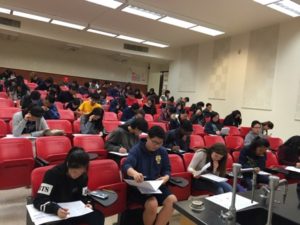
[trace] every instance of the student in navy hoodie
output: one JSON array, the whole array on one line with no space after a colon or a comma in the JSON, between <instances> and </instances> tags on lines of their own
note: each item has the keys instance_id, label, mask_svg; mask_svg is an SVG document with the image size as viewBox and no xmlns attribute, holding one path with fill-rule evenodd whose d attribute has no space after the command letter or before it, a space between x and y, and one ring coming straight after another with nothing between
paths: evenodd
<instances>
[{"instance_id":1,"label":"student in navy hoodie","mask_svg":"<svg viewBox=\"0 0 300 225\"><path fill-rule=\"evenodd\" d=\"M141 194L134 186L129 186L128 200L144 204L143 221L145 225L158 225L167 224L172 215L173 209L173 205L177 200L175 196L169 190L166 185L170 177L170 172L171 170L168 155L166 149L162 147L165 137L165 132L160 126L154 126L149 130L147 140L142 140L129 151L129 154L123 166L123 173L132 178L139 183L144 181L144 179L151 180L162 180L163 184L159 188L162 194ZM157 216L157 210L158 206L162 206L162 208Z\"/></svg>"}]
</instances>

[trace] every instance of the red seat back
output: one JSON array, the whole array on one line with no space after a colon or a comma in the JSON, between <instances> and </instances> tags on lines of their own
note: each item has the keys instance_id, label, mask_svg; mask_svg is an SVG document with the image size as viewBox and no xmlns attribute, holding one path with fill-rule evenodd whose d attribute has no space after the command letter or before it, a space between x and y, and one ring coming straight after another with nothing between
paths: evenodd
<instances>
[{"instance_id":1,"label":"red seat back","mask_svg":"<svg viewBox=\"0 0 300 225\"><path fill-rule=\"evenodd\" d=\"M225 144L224 139L220 136L212 136L206 135L208 136L204 136L204 139L206 147L210 148L213 145L217 143L220 143Z\"/></svg>"},{"instance_id":2,"label":"red seat back","mask_svg":"<svg viewBox=\"0 0 300 225\"><path fill-rule=\"evenodd\" d=\"M11 99L5 98L0 98L0 108L7 107L14 107L14 103Z\"/></svg>"},{"instance_id":3,"label":"red seat back","mask_svg":"<svg viewBox=\"0 0 300 225\"><path fill-rule=\"evenodd\" d=\"M99 155L99 157L104 158L108 157L107 156L107 152L104 147L104 142L102 137L98 135L86 135L82 136L78 136L74 137L73 141L73 145L81 147L87 152L95 153Z\"/></svg>"},{"instance_id":4,"label":"red seat back","mask_svg":"<svg viewBox=\"0 0 300 225\"><path fill-rule=\"evenodd\" d=\"M233 166L233 157L228 153L227 155L226 168L227 171L231 171Z\"/></svg>"},{"instance_id":5,"label":"red seat back","mask_svg":"<svg viewBox=\"0 0 300 225\"><path fill-rule=\"evenodd\" d=\"M185 166L186 171L194 155L194 153L185 153L184 155L183 153L183 158Z\"/></svg>"},{"instance_id":6,"label":"red seat back","mask_svg":"<svg viewBox=\"0 0 300 225\"><path fill-rule=\"evenodd\" d=\"M28 88L29 86L30 91L36 90L35 89L38 85L36 83L32 83L30 82L28 83L27 84Z\"/></svg>"},{"instance_id":7,"label":"red seat back","mask_svg":"<svg viewBox=\"0 0 300 225\"><path fill-rule=\"evenodd\" d=\"M166 123L159 122L155 122L151 121L153 122L148 122L149 128L149 129L154 126L158 126L162 127L165 132L167 132L167 127Z\"/></svg>"},{"instance_id":8,"label":"red seat back","mask_svg":"<svg viewBox=\"0 0 300 225\"><path fill-rule=\"evenodd\" d=\"M117 115L116 113L112 112L104 112L103 122L104 121L117 121L118 120Z\"/></svg>"},{"instance_id":9,"label":"red seat back","mask_svg":"<svg viewBox=\"0 0 300 225\"><path fill-rule=\"evenodd\" d=\"M119 121L104 121L103 119L103 126L106 132L109 133L110 133L119 127L120 124L121 126L121 122Z\"/></svg>"},{"instance_id":10,"label":"red seat back","mask_svg":"<svg viewBox=\"0 0 300 225\"><path fill-rule=\"evenodd\" d=\"M238 127L234 126L225 126L230 128L228 135L233 136L240 136L240 129L239 131Z\"/></svg>"},{"instance_id":11,"label":"red seat back","mask_svg":"<svg viewBox=\"0 0 300 225\"><path fill-rule=\"evenodd\" d=\"M193 134L198 135L204 136L205 132L204 131L204 127L198 124L193 124Z\"/></svg>"},{"instance_id":12,"label":"red seat back","mask_svg":"<svg viewBox=\"0 0 300 225\"><path fill-rule=\"evenodd\" d=\"M70 139L64 136L49 136L47 137L40 137L36 139L36 150L37 156L47 161L51 164L57 164L62 162L71 148L71 144Z\"/></svg>"},{"instance_id":13,"label":"red seat back","mask_svg":"<svg viewBox=\"0 0 300 225\"><path fill-rule=\"evenodd\" d=\"M30 140L23 138L4 138L0 140L0 189L7 189L20 187L30 185L30 174L33 169L34 165L34 160L33 155L32 144Z\"/></svg>"},{"instance_id":14,"label":"red seat back","mask_svg":"<svg viewBox=\"0 0 300 225\"><path fill-rule=\"evenodd\" d=\"M198 135L190 135L190 148L195 150L197 149L204 148L205 144L204 145L204 141L202 137Z\"/></svg>"},{"instance_id":15,"label":"red seat back","mask_svg":"<svg viewBox=\"0 0 300 225\"><path fill-rule=\"evenodd\" d=\"M0 98L8 98L8 96L6 92L0 92Z\"/></svg>"},{"instance_id":16,"label":"red seat back","mask_svg":"<svg viewBox=\"0 0 300 225\"><path fill-rule=\"evenodd\" d=\"M1 120L0 118L0 138L3 137L5 137L7 133L7 125L4 120Z\"/></svg>"},{"instance_id":17,"label":"red seat back","mask_svg":"<svg viewBox=\"0 0 300 225\"><path fill-rule=\"evenodd\" d=\"M80 133L80 120L79 119L74 121L73 122L73 132L76 133Z\"/></svg>"},{"instance_id":18,"label":"red seat back","mask_svg":"<svg viewBox=\"0 0 300 225\"><path fill-rule=\"evenodd\" d=\"M20 108L12 107L3 107L2 109L1 107L0 114L0 119L2 119L6 121L10 120L14 117L13 116L15 113L20 111Z\"/></svg>"},{"instance_id":19,"label":"red seat back","mask_svg":"<svg viewBox=\"0 0 300 225\"><path fill-rule=\"evenodd\" d=\"M55 105L57 108L58 109L64 109L64 104L61 102L56 101L55 104Z\"/></svg>"},{"instance_id":20,"label":"red seat back","mask_svg":"<svg viewBox=\"0 0 300 225\"><path fill-rule=\"evenodd\" d=\"M153 122L154 120L152 115L150 114L145 114L145 115L144 119L148 122Z\"/></svg>"},{"instance_id":21,"label":"red seat back","mask_svg":"<svg viewBox=\"0 0 300 225\"><path fill-rule=\"evenodd\" d=\"M238 136L226 136L225 138L226 148L231 151L238 151L242 149L244 144L244 141L242 137Z\"/></svg>"},{"instance_id":22,"label":"red seat back","mask_svg":"<svg viewBox=\"0 0 300 225\"><path fill-rule=\"evenodd\" d=\"M240 127L239 131L240 129L240 136L244 137L248 134L251 129L251 127Z\"/></svg>"},{"instance_id":23,"label":"red seat back","mask_svg":"<svg viewBox=\"0 0 300 225\"><path fill-rule=\"evenodd\" d=\"M266 166L267 168L274 167L278 166L279 165L278 160L275 154L272 152L268 150L267 149L266 156Z\"/></svg>"},{"instance_id":24,"label":"red seat back","mask_svg":"<svg viewBox=\"0 0 300 225\"><path fill-rule=\"evenodd\" d=\"M121 118L123 114L123 112L121 111L119 112L118 112L117 116L118 120L121 120Z\"/></svg>"},{"instance_id":25,"label":"red seat back","mask_svg":"<svg viewBox=\"0 0 300 225\"><path fill-rule=\"evenodd\" d=\"M283 140L281 138L273 137L268 137L268 140L270 144L270 149L274 151L278 151L279 146L281 146L283 144Z\"/></svg>"},{"instance_id":26,"label":"red seat back","mask_svg":"<svg viewBox=\"0 0 300 225\"><path fill-rule=\"evenodd\" d=\"M49 165L51 166L40 167L33 170L31 174L31 195L34 199L35 198L39 188L43 180L45 173L55 165Z\"/></svg>"},{"instance_id":27,"label":"red seat back","mask_svg":"<svg viewBox=\"0 0 300 225\"><path fill-rule=\"evenodd\" d=\"M73 111L69 110L58 109L58 111L60 115L60 119L63 120L68 120L72 122L73 122L75 118L74 113Z\"/></svg>"},{"instance_id":28,"label":"red seat back","mask_svg":"<svg viewBox=\"0 0 300 225\"><path fill-rule=\"evenodd\" d=\"M235 151L233 152L232 153L233 161L236 163L240 162L239 161L240 151Z\"/></svg>"},{"instance_id":29,"label":"red seat back","mask_svg":"<svg viewBox=\"0 0 300 225\"><path fill-rule=\"evenodd\" d=\"M176 173L185 172L185 169L184 164L182 159L179 155L175 154L168 154L171 167L171 173Z\"/></svg>"},{"instance_id":30,"label":"red seat back","mask_svg":"<svg viewBox=\"0 0 300 225\"><path fill-rule=\"evenodd\" d=\"M70 121L66 120L47 120L48 127L51 129L57 129L62 130L67 134L72 134L73 132L72 125Z\"/></svg>"}]
</instances>

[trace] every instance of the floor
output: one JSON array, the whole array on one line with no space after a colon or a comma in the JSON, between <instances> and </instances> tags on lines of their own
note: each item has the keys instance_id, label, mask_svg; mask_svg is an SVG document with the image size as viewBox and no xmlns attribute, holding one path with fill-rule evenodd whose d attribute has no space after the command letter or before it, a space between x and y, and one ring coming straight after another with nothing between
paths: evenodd
<instances>
[{"instance_id":1,"label":"floor","mask_svg":"<svg viewBox=\"0 0 300 225\"><path fill-rule=\"evenodd\" d=\"M16 189L0 191L0 225L26 225L26 197L31 195L30 194L31 190L28 188L18 188ZM179 213L175 212L170 222L170 225L179 225L180 216ZM117 216L110 216L112 217L107 217L105 220L105 225L112 225L113 223L117 221Z\"/></svg>"}]
</instances>

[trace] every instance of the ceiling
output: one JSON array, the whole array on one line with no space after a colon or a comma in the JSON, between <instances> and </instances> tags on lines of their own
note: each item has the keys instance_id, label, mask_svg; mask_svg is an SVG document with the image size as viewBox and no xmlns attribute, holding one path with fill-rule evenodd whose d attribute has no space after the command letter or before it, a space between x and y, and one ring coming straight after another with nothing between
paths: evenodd
<instances>
[{"instance_id":1,"label":"ceiling","mask_svg":"<svg viewBox=\"0 0 300 225\"><path fill-rule=\"evenodd\" d=\"M93 4L82 0L0 0L0 7L7 7L17 10L25 10L32 13L37 13L57 19L63 19L68 21L85 25L90 25L91 27L119 33L153 41L168 43L172 47L178 47L201 42L218 37L211 37L203 34L144 18L122 12L120 9L112 9ZM132 4L141 4L152 9L156 9L160 12L164 12L170 15L189 19L200 24L210 25L214 28L224 31L226 35L232 35L267 26L273 24L293 19L293 18L256 3L252 0L153 0L132 0Z\"/></svg>"}]
</instances>

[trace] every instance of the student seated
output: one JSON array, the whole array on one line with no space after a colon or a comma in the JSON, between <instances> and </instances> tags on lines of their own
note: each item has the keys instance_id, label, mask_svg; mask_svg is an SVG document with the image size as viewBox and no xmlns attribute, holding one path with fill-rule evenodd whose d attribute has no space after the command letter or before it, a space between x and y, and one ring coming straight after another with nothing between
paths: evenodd
<instances>
[{"instance_id":1,"label":"student seated","mask_svg":"<svg viewBox=\"0 0 300 225\"><path fill-rule=\"evenodd\" d=\"M169 90L165 90L164 95L161 95L160 98L160 102L162 102L166 103L170 97L170 91Z\"/></svg>"},{"instance_id":2,"label":"student seated","mask_svg":"<svg viewBox=\"0 0 300 225\"><path fill-rule=\"evenodd\" d=\"M85 215L68 219L67 217L69 213L68 209L60 207L57 203L62 202L69 202L81 200L88 208L92 208L90 201L91 199L87 196L88 188L87 190L88 179L87 172L89 165L89 155L81 148L77 147L73 147L69 152L64 162L52 168L46 172L36 197L33 202L35 208L46 213L57 215L59 218L64 219L56 224L62 225L77 225L81 224L96 225L104 225L104 216L100 211L93 209L94 211Z\"/></svg>"},{"instance_id":3,"label":"student seated","mask_svg":"<svg viewBox=\"0 0 300 225\"><path fill-rule=\"evenodd\" d=\"M203 111L203 116L206 117L211 117L211 113L213 112L212 108L212 104L210 103L206 103L206 107Z\"/></svg>"},{"instance_id":4,"label":"student seated","mask_svg":"<svg viewBox=\"0 0 300 225\"><path fill-rule=\"evenodd\" d=\"M13 136L18 137L22 135L29 135L35 137L43 136L45 130L49 129L46 121L43 116L44 114L44 110L39 106L34 105L30 105L25 109L19 112L18 112L13 115Z\"/></svg>"},{"instance_id":5,"label":"student seated","mask_svg":"<svg viewBox=\"0 0 300 225\"><path fill-rule=\"evenodd\" d=\"M255 172L257 173L261 170L264 170L266 167L266 152L269 146L269 144L268 140L258 137L256 137L249 146L246 146L241 150L239 158L239 162L242 166L242 168L255 168ZM252 172L248 173L243 173L243 177L241 181L242 184L246 189L251 190L252 188ZM259 175L258 173L257 177L257 183L261 183L268 184L269 180L268 176L266 175Z\"/></svg>"},{"instance_id":6,"label":"student seated","mask_svg":"<svg viewBox=\"0 0 300 225\"><path fill-rule=\"evenodd\" d=\"M183 120L187 120L188 119L188 115L186 111L187 110L181 109L183 110L179 111L179 114L175 113L171 114L169 124L169 129L171 130L179 128L181 123L182 123Z\"/></svg>"},{"instance_id":7,"label":"student seated","mask_svg":"<svg viewBox=\"0 0 300 225\"><path fill-rule=\"evenodd\" d=\"M234 111L230 114L225 117L223 124L225 126L234 126L238 127L240 126L242 122L241 113L239 110L236 110Z\"/></svg>"},{"instance_id":8,"label":"student seated","mask_svg":"<svg viewBox=\"0 0 300 225\"><path fill-rule=\"evenodd\" d=\"M205 133L213 135L221 135L222 124L220 123L219 118L219 114L216 112L211 112L210 115L211 115L211 119L210 122L209 122L205 124L205 128L204 129Z\"/></svg>"},{"instance_id":9,"label":"student seated","mask_svg":"<svg viewBox=\"0 0 300 225\"><path fill-rule=\"evenodd\" d=\"M80 133L85 134L100 134L101 137L103 134L103 126L102 122L104 113L104 110L101 108L94 108L91 113L90 113L86 115L82 115L80 118Z\"/></svg>"},{"instance_id":10,"label":"student seated","mask_svg":"<svg viewBox=\"0 0 300 225\"><path fill-rule=\"evenodd\" d=\"M134 103L131 107L126 107L128 108L124 109L121 119L121 121L127 121L131 119L136 114L140 107L138 103Z\"/></svg>"},{"instance_id":11,"label":"student seated","mask_svg":"<svg viewBox=\"0 0 300 225\"><path fill-rule=\"evenodd\" d=\"M270 130L274 128L274 124L270 121L265 121L267 122L262 122L261 124L262 128L261 130L261 134L266 136L270 135L268 133L268 130Z\"/></svg>"},{"instance_id":12,"label":"student seated","mask_svg":"<svg viewBox=\"0 0 300 225\"><path fill-rule=\"evenodd\" d=\"M42 107L45 112L44 114L44 118L47 119L59 119L60 117L60 115L55 104L55 98L53 96L49 95L43 100L43 103Z\"/></svg>"},{"instance_id":13,"label":"student seated","mask_svg":"<svg viewBox=\"0 0 300 225\"><path fill-rule=\"evenodd\" d=\"M95 108L101 108L101 105L97 103L100 101L100 95L96 93L93 94L91 94L90 100L86 101L85 101L80 105L78 109L81 114L88 114Z\"/></svg>"},{"instance_id":14,"label":"student seated","mask_svg":"<svg viewBox=\"0 0 300 225\"><path fill-rule=\"evenodd\" d=\"M198 124L202 126L205 124L204 116L203 116L201 108L197 108L199 109L195 109L195 111L193 113L191 117L191 122L194 124Z\"/></svg>"},{"instance_id":15,"label":"student seated","mask_svg":"<svg viewBox=\"0 0 300 225\"><path fill-rule=\"evenodd\" d=\"M40 106L42 105L41 94L40 95L39 91L32 91L30 94L30 95L23 96L23 97L20 102L21 106L22 109L26 109L29 106L33 104Z\"/></svg>"},{"instance_id":16,"label":"student seated","mask_svg":"<svg viewBox=\"0 0 300 225\"><path fill-rule=\"evenodd\" d=\"M189 147L190 143L190 136L193 130L192 123L188 120L183 120L179 128L173 130L169 130L167 133L165 142L164 146L174 151L182 150L187 151L191 150L190 149Z\"/></svg>"},{"instance_id":17,"label":"student seated","mask_svg":"<svg viewBox=\"0 0 300 225\"><path fill-rule=\"evenodd\" d=\"M251 129L247 135L245 137L244 142L244 146L247 146L251 144L253 140L257 137L262 137L261 130L261 123L259 121L255 120L253 121L252 121L251 125Z\"/></svg>"},{"instance_id":18,"label":"student seated","mask_svg":"<svg viewBox=\"0 0 300 225\"><path fill-rule=\"evenodd\" d=\"M188 167L188 171L192 173L194 177L192 185L194 189L199 190L207 190L212 192L215 194L220 194L232 191L232 187L229 183L225 182L215 182L207 179L201 178L201 174L210 173L221 177L225 177L226 173L227 150L225 144L217 143L212 146L208 149L201 149L196 152L195 153ZM200 173L201 169L210 162L210 166L205 170Z\"/></svg>"},{"instance_id":19,"label":"student seated","mask_svg":"<svg viewBox=\"0 0 300 225\"><path fill-rule=\"evenodd\" d=\"M115 112L117 115L119 112L123 112L127 107L126 103L126 99L122 96L122 97L117 98L111 101L109 109L110 112Z\"/></svg>"},{"instance_id":20,"label":"student seated","mask_svg":"<svg viewBox=\"0 0 300 225\"><path fill-rule=\"evenodd\" d=\"M142 140L129 151L129 154L122 168L124 174L132 178L139 183L144 181L144 179L151 180L162 180L163 182L159 189L163 194L141 194L138 189L132 186L129 186L128 193L128 200L131 201L140 203L144 205L143 219L144 225L166 225L171 217L173 210L173 205L178 199L169 190L166 185L170 177L171 168L167 152L162 146L165 138L165 133L163 129L157 125L149 129L147 140ZM162 208L157 216L157 213L158 206L162 206Z\"/></svg>"},{"instance_id":21,"label":"student seated","mask_svg":"<svg viewBox=\"0 0 300 225\"><path fill-rule=\"evenodd\" d=\"M143 109L144 110L146 114L150 114L152 115L156 114L156 111L154 99L148 98L147 102L148 103L144 104Z\"/></svg>"},{"instance_id":22,"label":"student seated","mask_svg":"<svg viewBox=\"0 0 300 225\"><path fill-rule=\"evenodd\" d=\"M127 153L129 149L131 149L139 140L139 136L142 132L146 133L148 129L148 125L147 121L143 118L138 118L129 123L127 123L120 126L118 128L108 135L108 137L105 143L105 149L108 151L118 152L123 153Z\"/></svg>"}]
</instances>

